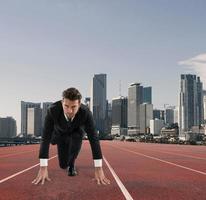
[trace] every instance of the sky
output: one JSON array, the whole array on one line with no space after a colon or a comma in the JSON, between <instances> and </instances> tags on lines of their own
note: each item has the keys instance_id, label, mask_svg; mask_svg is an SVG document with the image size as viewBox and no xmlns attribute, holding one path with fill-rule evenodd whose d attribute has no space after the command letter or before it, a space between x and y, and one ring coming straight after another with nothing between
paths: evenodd
<instances>
[{"instance_id":1,"label":"sky","mask_svg":"<svg viewBox=\"0 0 206 200\"><path fill-rule=\"evenodd\" d=\"M107 73L107 97L109 101L118 96L120 92L119 86L121 81L121 95L127 96L128 87L131 83L138 82L146 87L151 85L154 108L163 108L165 104L178 105L178 97L180 85L180 74L190 73L198 75L206 87L206 28L205 24L206 16L205 8L206 4L205 0L129 0L11 0L0 0L0 117L13 116L17 121L18 134L20 130L20 101L39 102L56 101L60 99L63 90L69 87L77 87L84 97L90 96L91 82L94 74Z\"/></svg>"}]
</instances>

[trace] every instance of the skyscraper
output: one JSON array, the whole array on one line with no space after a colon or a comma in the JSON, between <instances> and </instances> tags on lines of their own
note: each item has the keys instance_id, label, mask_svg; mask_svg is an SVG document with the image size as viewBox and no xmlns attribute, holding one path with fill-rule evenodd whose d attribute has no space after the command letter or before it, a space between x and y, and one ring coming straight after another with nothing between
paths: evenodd
<instances>
[{"instance_id":1,"label":"skyscraper","mask_svg":"<svg viewBox=\"0 0 206 200\"><path fill-rule=\"evenodd\" d=\"M28 121L27 123L28 115L28 108L39 108L40 110L41 103L37 103L27 102L21 101L21 133L25 138L27 135L28 131L27 127Z\"/></svg>"},{"instance_id":2,"label":"skyscraper","mask_svg":"<svg viewBox=\"0 0 206 200\"><path fill-rule=\"evenodd\" d=\"M106 96L107 92L106 77L107 79L106 74L95 74L92 81L91 93L91 97L90 108L93 114L93 115L97 130L100 134L100 137L102 137L108 133L105 133L106 127L105 127L107 123L106 120L106 115L107 117L106 110L106 103L107 105Z\"/></svg>"},{"instance_id":3,"label":"skyscraper","mask_svg":"<svg viewBox=\"0 0 206 200\"><path fill-rule=\"evenodd\" d=\"M128 135L138 135L140 132L140 104L144 103L143 102L143 87L139 84L141 83L134 83L130 85L128 89Z\"/></svg>"},{"instance_id":4,"label":"skyscraper","mask_svg":"<svg viewBox=\"0 0 206 200\"><path fill-rule=\"evenodd\" d=\"M204 111L204 122L206 125L206 90L204 90L203 93L203 97Z\"/></svg>"},{"instance_id":5,"label":"skyscraper","mask_svg":"<svg viewBox=\"0 0 206 200\"><path fill-rule=\"evenodd\" d=\"M112 101L112 134L125 135L127 134L127 107L128 101L126 97L120 96L121 97L113 98Z\"/></svg>"},{"instance_id":6,"label":"skyscraper","mask_svg":"<svg viewBox=\"0 0 206 200\"><path fill-rule=\"evenodd\" d=\"M198 122L197 120L197 125L200 125L204 123L204 110L203 95L203 85L201 81L200 82L200 77L197 77L197 118Z\"/></svg>"},{"instance_id":7,"label":"skyscraper","mask_svg":"<svg viewBox=\"0 0 206 200\"><path fill-rule=\"evenodd\" d=\"M34 136L41 136L42 126L42 112L41 108L37 107L33 107L35 108L27 108L27 135Z\"/></svg>"},{"instance_id":8,"label":"skyscraper","mask_svg":"<svg viewBox=\"0 0 206 200\"><path fill-rule=\"evenodd\" d=\"M144 87L143 90L143 103L153 104L152 103L152 87Z\"/></svg>"},{"instance_id":9,"label":"skyscraper","mask_svg":"<svg viewBox=\"0 0 206 200\"><path fill-rule=\"evenodd\" d=\"M167 107L165 110L165 124L170 125L174 123L174 113L175 107L170 106L172 107Z\"/></svg>"},{"instance_id":10,"label":"skyscraper","mask_svg":"<svg viewBox=\"0 0 206 200\"><path fill-rule=\"evenodd\" d=\"M186 130L186 132L190 130L191 130L192 126L196 126L200 125L203 121L203 107L202 82L201 82L199 77L196 77L196 75L186 74L182 74L181 77L180 91L179 102L179 120L180 134L183 134Z\"/></svg>"},{"instance_id":11,"label":"skyscraper","mask_svg":"<svg viewBox=\"0 0 206 200\"><path fill-rule=\"evenodd\" d=\"M0 138L11 138L17 135L17 131L16 120L15 120L11 117L7 117L5 118L0 118Z\"/></svg>"},{"instance_id":12,"label":"skyscraper","mask_svg":"<svg viewBox=\"0 0 206 200\"><path fill-rule=\"evenodd\" d=\"M179 119L178 121L179 117L179 107L177 106L175 106L174 113L174 123L178 123Z\"/></svg>"},{"instance_id":13,"label":"skyscraper","mask_svg":"<svg viewBox=\"0 0 206 200\"><path fill-rule=\"evenodd\" d=\"M105 119L106 117L105 124L105 131L106 135L111 134L112 122L112 105L107 99L106 104L106 114Z\"/></svg>"},{"instance_id":14,"label":"skyscraper","mask_svg":"<svg viewBox=\"0 0 206 200\"><path fill-rule=\"evenodd\" d=\"M165 111L164 110L154 109L153 112L153 119L159 119L164 120L164 115Z\"/></svg>"},{"instance_id":15,"label":"skyscraper","mask_svg":"<svg viewBox=\"0 0 206 200\"><path fill-rule=\"evenodd\" d=\"M140 134L143 134L150 133L150 120L154 119L153 118L153 105L148 103L142 103L144 104L140 104Z\"/></svg>"}]
</instances>

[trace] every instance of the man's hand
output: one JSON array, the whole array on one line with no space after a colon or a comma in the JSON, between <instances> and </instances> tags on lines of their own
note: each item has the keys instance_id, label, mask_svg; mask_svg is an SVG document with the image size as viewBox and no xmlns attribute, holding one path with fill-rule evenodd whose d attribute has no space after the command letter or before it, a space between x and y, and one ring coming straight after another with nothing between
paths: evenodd
<instances>
[{"instance_id":1,"label":"man's hand","mask_svg":"<svg viewBox=\"0 0 206 200\"><path fill-rule=\"evenodd\" d=\"M45 181L51 181L51 180L48 176L48 171L47 167L40 167L37 177L31 182L36 185L41 182L42 186L43 185Z\"/></svg>"},{"instance_id":2,"label":"man's hand","mask_svg":"<svg viewBox=\"0 0 206 200\"><path fill-rule=\"evenodd\" d=\"M105 177L102 167L95 167L95 176L94 180L96 180L98 185L102 184L105 185L110 184L110 180Z\"/></svg>"}]
</instances>

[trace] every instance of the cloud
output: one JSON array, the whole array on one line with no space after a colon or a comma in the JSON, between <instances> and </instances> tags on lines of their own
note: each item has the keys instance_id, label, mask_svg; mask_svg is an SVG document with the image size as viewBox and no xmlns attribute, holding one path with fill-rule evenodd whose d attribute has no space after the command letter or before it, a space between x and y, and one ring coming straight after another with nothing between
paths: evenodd
<instances>
[{"instance_id":1,"label":"cloud","mask_svg":"<svg viewBox=\"0 0 206 200\"><path fill-rule=\"evenodd\" d=\"M180 65L184 65L189 72L190 70L190 72L198 75L203 83L203 86L205 90L206 88L206 53L202 53L204 54L200 54L196 56L183 61L179 61L178 64Z\"/></svg>"}]
</instances>

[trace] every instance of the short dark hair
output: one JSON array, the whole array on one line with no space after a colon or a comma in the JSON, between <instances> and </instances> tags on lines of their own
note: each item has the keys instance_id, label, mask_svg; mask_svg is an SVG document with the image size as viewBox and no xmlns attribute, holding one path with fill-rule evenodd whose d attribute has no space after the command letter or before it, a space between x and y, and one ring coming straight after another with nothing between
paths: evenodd
<instances>
[{"instance_id":1,"label":"short dark hair","mask_svg":"<svg viewBox=\"0 0 206 200\"><path fill-rule=\"evenodd\" d=\"M79 100L80 101L82 97L81 93L75 88L71 87L72 88L69 88L63 91L62 96L64 98L74 101L75 100Z\"/></svg>"}]
</instances>

